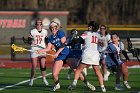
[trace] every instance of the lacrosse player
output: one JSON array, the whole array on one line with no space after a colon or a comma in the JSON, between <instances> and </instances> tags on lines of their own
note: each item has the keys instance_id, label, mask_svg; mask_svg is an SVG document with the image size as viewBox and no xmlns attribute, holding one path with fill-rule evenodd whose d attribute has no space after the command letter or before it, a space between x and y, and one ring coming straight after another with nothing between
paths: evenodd
<instances>
[{"instance_id":1,"label":"lacrosse player","mask_svg":"<svg viewBox=\"0 0 140 93\"><path fill-rule=\"evenodd\" d=\"M102 75L100 71L99 64L100 57L99 54L97 47L99 34L98 35L97 31L99 28L99 24L93 21L91 21L88 25L88 31L84 32L79 39L75 40L75 43L84 42L82 41L86 42L84 44L84 49L82 55L82 60L75 73L75 77L73 82L72 83L68 88L70 90L71 90L76 87L77 83L77 81L79 78L79 76L83 69L87 67L88 66L92 65L92 67L94 70L98 78L102 92L106 92L106 90L104 84Z\"/></svg>"},{"instance_id":2,"label":"lacrosse player","mask_svg":"<svg viewBox=\"0 0 140 93\"><path fill-rule=\"evenodd\" d=\"M70 77L70 76L73 70L73 67L75 70L78 66L81 58L82 52L82 47L83 47L81 43L73 44L75 43L71 42L70 47L69 45L71 52L70 50L69 58L67 60L67 64L71 65L73 66L68 69L67 77L66 77L69 81ZM71 35L74 35L72 34L76 32L76 34L73 39L73 40L79 38L78 33L76 30L77 29L72 29L70 32ZM83 71L83 74L86 75L87 75L86 72ZM69 39L69 38L70 37L66 38ZM86 67L85 69L87 69Z\"/></svg>"},{"instance_id":3,"label":"lacrosse player","mask_svg":"<svg viewBox=\"0 0 140 93\"><path fill-rule=\"evenodd\" d=\"M105 62L106 52L105 54L106 50L106 49L108 45L110 41L111 43L110 36L110 35L107 31L107 27L105 25L101 25L100 28L99 35L98 44L98 48L100 55L100 62L103 72L104 76L103 80L104 78L104 81L108 81L108 77L110 74L110 73L107 69Z\"/></svg>"},{"instance_id":4,"label":"lacrosse player","mask_svg":"<svg viewBox=\"0 0 140 93\"><path fill-rule=\"evenodd\" d=\"M47 87L48 83L48 80L47 82L45 75L46 77L46 57L45 52L41 54L37 54L35 51L37 51L37 50L42 48L46 48L46 42L48 41L45 41L47 37L48 33L47 30L43 29L42 26L42 21L41 19L37 19L36 22L36 28L30 31L30 34L28 38L28 43L32 44L31 45L31 50L32 50L35 52L31 52L32 63L31 74L31 75L29 83L30 86L33 86L33 82L35 75L37 67L37 63L39 60L40 64L40 68L42 76L43 81ZM36 47L39 46L41 47Z\"/></svg>"},{"instance_id":5,"label":"lacrosse player","mask_svg":"<svg viewBox=\"0 0 140 93\"><path fill-rule=\"evenodd\" d=\"M122 78L124 78L124 82L123 82L126 88L130 89L131 87L128 83L128 70L126 64L121 61L120 59L120 55L121 47L119 43L119 37L117 33L113 33L112 32L111 37L112 42L108 45L107 50L108 54L107 52L106 63L109 68L113 68L115 67L117 72L116 73L116 81L115 90L121 90L119 91L123 90L123 89L120 84L120 80L122 73L124 77Z\"/></svg>"},{"instance_id":6,"label":"lacrosse player","mask_svg":"<svg viewBox=\"0 0 140 93\"><path fill-rule=\"evenodd\" d=\"M52 86L52 91L57 91L55 90L60 89L59 78L59 74L62 68L63 64L63 62L66 58L69 53L69 49L66 45L66 38L65 34L62 30L58 29L60 28L60 24L59 24L56 22L52 21L50 24L50 29L52 33L53 34L49 36L48 41L48 45L46 49L38 50L38 54L40 54L40 53L49 51L51 48L53 44L56 50L56 52L53 57L55 58L54 61L53 67L52 70L52 74L54 82L55 83L53 87Z\"/></svg>"}]
</instances>

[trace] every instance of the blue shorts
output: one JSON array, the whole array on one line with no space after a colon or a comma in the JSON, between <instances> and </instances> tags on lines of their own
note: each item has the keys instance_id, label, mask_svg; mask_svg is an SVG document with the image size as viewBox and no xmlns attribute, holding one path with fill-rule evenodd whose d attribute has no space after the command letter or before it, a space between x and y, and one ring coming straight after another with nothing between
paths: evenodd
<instances>
[{"instance_id":1,"label":"blue shorts","mask_svg":"<svg viewBox=\"0 0 140 93\"><path fill-rule=\"evenodd\" d=\"M69 52L64 53L66 54L62 54L60 53L57 58L54 59L54 62L61 60L64 61L67 57L69 53Z\"/></svg>"}]
</instances>

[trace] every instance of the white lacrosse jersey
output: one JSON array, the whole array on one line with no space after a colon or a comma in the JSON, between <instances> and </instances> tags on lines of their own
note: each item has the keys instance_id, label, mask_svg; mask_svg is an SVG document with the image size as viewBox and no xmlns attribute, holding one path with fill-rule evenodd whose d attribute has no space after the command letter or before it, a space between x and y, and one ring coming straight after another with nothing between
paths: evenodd
<instances>
[{"instance_id":1,"label":"white lacrosse jersey","mask_svg":"<svg viewBox=\"0 0 140 93\"><path fill-rule=\"evenodd\" d=\"M85 40L85 42L84 47L82 55L82 63L92 65L99 65L99 60L100 58L99 53L97 48L98 42L98 40L99 34L94 32L86 31L85 33L80 36Z\"/></svg>"},{"instance_id":2,"label":"white lacrosse jersey","mask_svg":"<svg viewBox=\"0 0 140 93\"><path fill-rule=\"evenodd\" d=\"M98 48L99 52L105 52L105 51L107 47L109 42L110 42L111 38L110 34L105 35L107 36L103 36L99 35L98 44Z\"/></svg>"},{"instance_id":3,"label":"white lacrosse jersey","mask_svg":"<svg viewBox=\"0 0 140 93\"><path fill-rule=\"evenodd\" d=\"M31 50L32 50L35 52L31 52L31 56L32 58L40 56L40 54L37 54L35 51L40 50L38 49L46 48L45 40L45 36L46 38L48 34L48 31L44 29L43 28L41 32L40 33L37 29L33 29L32 31L31 29L30 36L33 38L31 46ZM44 54L45 54L45 53L44 52Z\"/></svg>"}]
</instances>

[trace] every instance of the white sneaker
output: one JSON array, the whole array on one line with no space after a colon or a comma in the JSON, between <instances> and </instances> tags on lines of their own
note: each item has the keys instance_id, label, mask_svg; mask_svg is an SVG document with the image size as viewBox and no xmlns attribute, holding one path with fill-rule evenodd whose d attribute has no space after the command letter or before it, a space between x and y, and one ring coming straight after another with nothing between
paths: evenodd
<instances>
[{"instance_id":1,"label":"white sneaker","mask_svg":"<svg viewBox=\"0 0 140 93\"><path fill-rule=\"evenodd\" d=\"M124 85L127 89L131 89L131 87L128 83L124 83Z\"/></svg>"},{"instance_id":2,"label":"white sneaker","mask_svg":"<svg viewBox=\"0 0 140 93\"><path fill-rule=\"evenodd\" d=\"M88 84L86 84L88 88L92 90L93 91L97 90L96 89L93 85L88 82L86 83Z\"/></svg>"},{"instance_id":3,"label":"white sneaker","mask_svg":"<svg viewBox=\"0 0 140 93\"><path fill-rule=\"evenodd\" d=\"M117 86L116 85L115 90L121 91L125 90L120 86Z\"/></svg>"},{"instance_id":4,"label":"white sneaker","mask_svg":"<svg viewBox=\"0 0 140 93\"><path fill-rule=\"evenodd\" d=\"M29 84L29 86L33 86L33 79L30 79Z\"/></svg>"},{"instance_id":5,"label":"white sneaker","mask_svg":"<svg viewBox=\"0 0 140 93\"><path fill-rule=\"evenodd\" d=\"M60 89L60 84L58 82L58 84L53 86L51 90L52 91L57 91L55 90Z\"/></svg>"},{"instance_id":6,"label":"white sneaker","mask_svg":"<svg viewBox=\"0 0 140 93\"><path fill-rule=\"evenodd\" d=\"M104 74L104 79L103 77L104 81L108 81L108 76L109 78L110 72L108 70L106 74Z\"/></svg>"},{"instance_id":7,"label":"white sneaker","mask_svg":"<svg viewBox=\"0 0 140 93\"><path fill-rule=\"evenodd\" d=\"M49 84L47 80L45 79L47 78L43 78L43 81L46 86L50 85Z\"/></svg>"},{"instance_id":8,"label":"white sneaker","mask_svg":"<svg viewBox=\"0 0 140 93\"><path fill-rule=\"evenodd\" d=\"M69 80L70 80L70 75L68 73L66 79Z\"/></svg>"},{"instance_id":9,"label":"white sneaker","mask_svg":"<svg viewBox=\"0 0 140 93\"><path fill-rule=\"evenodd\" d=\"M105 87L101 87L102 92L106 92L106 88Z\"/></svg>"}]
</instances>

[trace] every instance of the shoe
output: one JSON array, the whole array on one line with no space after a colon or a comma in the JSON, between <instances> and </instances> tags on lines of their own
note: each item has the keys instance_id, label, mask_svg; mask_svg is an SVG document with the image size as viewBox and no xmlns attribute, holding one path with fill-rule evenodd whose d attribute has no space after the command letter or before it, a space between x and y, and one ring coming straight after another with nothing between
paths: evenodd
<instances>
[{"instance_id":1,"label":"shoe","mask_svg":"<svg viewBox=\"0 0 140 93\"><path fill-rule=\"evenodd\" d=\"M116 85L115 90L121 91L125 90L120 86L117 86Z\"/></svg>"},{"instance_id":2,"label":"shoe","mask_svg":"<svg viewBox=\"0 0 140 93\"><path fill-rule=\"evenodd\" d=\"M127 89L131 89L131 87L128 83L124 83L124 85Z\"/></svg>"},{"instance_id":3,"label":"shoe","mask_svg":"<svg viewBox=\"0 0 140 93\"><path fill-rule=\"evenodd\" d=\"M58 82L58 84L53 86L51 90L51 91L55 91L59 89L60 89L60 84Z\"/></svg>"},{"instance_id":4,"label":"shoe","mask_svg":"<svg viewBox=\"0 0 140 93\"><path fill-rule=\"evenodd\" d=\"M77 87L75 86L77 85L73 85L73 84L69 86L68 89L68 90L72 90Z\"/></svg>"},{"instance_id":5,"label":"shoe","mask_svg":"<svg viewBox=\"0 0 140 93\"><path fill-rule=\"evenodd\" d=\"M96 89L93 85L88 82L87 82L86 86L93 91L97 90Z\"/></svg>"},{"instance_id":6,"label":"shoe","mask_svg":"<svg viewBox=\"0 0 140 93\"><path fill-rule=\"evenodd\" d=\"M68 74L66 78L68 80L70 80L70 75Z\"/></svg>"},{"instance_id":7,"label":"shoe","mask_svg":"<svg viewBox=\"0 0 140 93\"><path fill-rule=\"evenodd\" d=\"M101 87L102 92L106 92L106 88L105 87Z\"/></svg>"},{"instance_id":8,"label":"shoe","mask_svg":"<svg viewBox=\"0 0 140 93\"><path fill-rule=\"evenodd\" d=\"M33 79L30 79L29 84L29 86L33 86Z\"/></svg>"},{"instance_id":9,"label":"shoe","mask_svg":"<svg viewBox=\"0 0 140 93\"><path fill-rule=\"evenodd\" d=\"M49 84L47 80L45 79L47 78L43 78L43 81L46 86L50 85Z\"/></svg>"},{"instance_id":10,"label":"shoe","mask_svg":"<svg viewBox=\"0 0 140 93\"><path fill-rule=\"evenodd\" d=\"M104 74L104 79L103 77L104 81L108 81L108 76L109 78L110 72L108 70L106 74Z\"/></svg>"}]
</instances>

